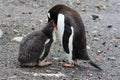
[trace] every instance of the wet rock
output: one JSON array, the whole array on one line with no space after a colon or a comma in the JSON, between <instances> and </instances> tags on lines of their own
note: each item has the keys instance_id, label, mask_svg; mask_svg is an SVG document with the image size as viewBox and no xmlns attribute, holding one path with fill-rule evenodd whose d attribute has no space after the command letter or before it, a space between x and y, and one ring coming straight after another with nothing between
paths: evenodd
<instances>
[{"instance_id":1,"label":"wet rock","mask_svg":"<svg viewBox=\"0 0 120 80\"><path fill-rule=\"evenodd\" d=\"M0 28L0 39L2 37L3 33L3 32Z\"/></svg>"},{"instance_id":2,"label":"wet rock","mask_svg":"<svg viewBox=\"0 0 120 80\"><path fill-rule=\"evenodd\" d=\"M100 17L96 15L92 15L93 20L95 20L99 18Z\"/></svg>"},{"instance_id":3,"label":"wet rock","mask_svg":"<svg viewBox=\"0 0 120 80\"><path fill-rule=\"evenodd\" d=\"M108 60L116 61L115 60L117 59L113 56L109 57L108 56Z\"/></svg>"}]
</instances>

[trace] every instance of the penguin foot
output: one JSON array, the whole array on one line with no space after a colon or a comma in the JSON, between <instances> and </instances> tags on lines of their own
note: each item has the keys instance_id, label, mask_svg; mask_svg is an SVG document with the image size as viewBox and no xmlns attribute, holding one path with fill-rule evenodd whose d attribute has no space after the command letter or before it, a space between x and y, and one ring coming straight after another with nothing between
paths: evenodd
<instances>
[{"instance_id":1,"label":"penguin foot","mask_svg":"<svg viewBox=\"0 0 120 80\"><path fill-rule=\"evenodd\" d=\"M41 62L37 65L40 66L47 66L52 64L52 62L51 61L47 61L45 62Z\"/></svg>"},{"instance_id":2,"label":"penguin foot","mask_svg":"<svg viewBox=\"0 0 120 80\"><path fill-rule=\"evenodd\" d=\"M62 67L73 67L74 65L75 64L66 63L62 65L64 66Z\"/></svg>"},{"instance_id":3,"label":"penguin foot","mask_svg":"<svg viewBox=\"0 0 120 80\"><path fill-rule=\"evenodd\" d=\"M63 67L74 67L75 65L79 65L77 62L77 60L75 60L71 63L67 63L63 64Z\"/></svg>"}]
</instances>

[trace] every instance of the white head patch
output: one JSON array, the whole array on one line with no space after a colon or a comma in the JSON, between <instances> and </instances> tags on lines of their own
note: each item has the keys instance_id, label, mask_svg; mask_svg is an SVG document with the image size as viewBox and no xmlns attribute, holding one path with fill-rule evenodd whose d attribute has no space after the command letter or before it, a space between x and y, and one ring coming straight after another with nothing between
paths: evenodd
<instances>
[{"instance_id":1,"label":"white head patch","mask_svg":"<svg viewBox=\"0 0 120 80\"><path fill-rule=\"evenodd\" d=\"M50 13L47 14L48 18L50 18Z\"/></svg>"}]
</instances>

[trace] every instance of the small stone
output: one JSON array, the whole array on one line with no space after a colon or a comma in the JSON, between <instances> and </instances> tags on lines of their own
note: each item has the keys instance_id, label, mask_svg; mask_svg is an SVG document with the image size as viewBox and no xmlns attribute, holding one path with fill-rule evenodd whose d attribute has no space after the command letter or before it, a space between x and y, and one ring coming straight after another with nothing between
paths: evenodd
<instances>
[{"instance_id":1,"label":"small stone","mask_svg":"<svg viewBox=\"0 0 120 80\"><path fill-rule=\"evenodd\" d=\"M111 28L112 28L112 25L109 25L106 27Z\"/></svg>"},{"instance_id":2,"label":"small stone","mask_svg":"<svg viewBox=\"0 0 120 80\"><path fill-rule=\"evenodd\" d=\"M115 45L115 47L118 47L118 45Z\"/></svg>"},{"instance_id":3,"label":"small stone","mask_svg":"<svg viewBox=\"0 0 120 80\"><path fill-rule=\"evenodd\" d=\"M108 8L103 4L98 4L96 7L101 10L104 10Z\"/></svg>"},{"instance_id":4,"label":"small stone","mask_svg":"<svg viewBox=\"0 0 120 80\"><path fill-rule=\"evenodd\" d=\"M43 21L44 20L40 20L41 24Z\"/></svg>"},{"instance_id":5,"label":"small stone","mask_svg":"<svg viewBox=\"0 0 120 80\"><path fill-rule=\"evenodd\" d=\"M59 60L60 59L56 57L52 58L55 60Z\"/></svg>"},{"instance_id":6,"label":"small stone","mask_svg":"<svg viewBox=\"0 0 120 80\"><path fill-rule=\"evenodd\" d=\"M18 33L19 31L15 29L13 29L14 34L15 33Z\"/></svg>"},{"instance_id":7,"label":"small stone","mask_svg":"<svg viewBox=\"0 0 120 80\"><path fill-rule=\"evenodd\" d=\"M53 71L50 70L46 70L47 73L51 73Z\"/></svg>"},{"instance_id":8,"label":"small stone","mask_svg":"<svg viewBox=\"0 0 120 80\"><path fill-rule=\"evenodd\" d=\"M32 28L32 30L35 30L35 28Z\"/></svg>"},{"instance_id":9,"label":"small stone","mask_svg":"<svg viewBox=\"0 0 120 80\"><path fill-rule=\"evenodd\" d=\"M22 14L25 14L25 12L22 12Z\"/></svg>"},{"instance_id":10,"label":"small stone","mask_svg":"<svg viewBox=\"0 0 120 80\"><path fill-rule=\"evenodd\" d=\"M91 73L87 73L87 76L92 77L94 75Z\"/></svg>"},{"instance_id":11,"label":"small stone","mask_svg":"<svg viewBox=\"0 0 120 80\"><path fill-rule=\"evenodd\" d=\"M93 20L95 20L99 18L100 17L96 15L92 15Z\"/></svg>"},{"instance_id":12,"label":"small stone","mask_svg":"<svg viewBox=\"0 0 120 80\"><path fill-rule=\"evenodd\" d=\"M78 6L80 4L80 0L77 0L76 3Z\"/></svg>"},{"instance_id":13,"label":"small stone","mask_svg":"<svg viewBox=\"0 0 120 80\"><path fill-rule=\"evenodd\" d=\"M98 41L100 39L96 37L93 38L94 41Z\"/></svg>"},{"instance_id":14,"label":"small stone","mask_svg":"<svg viewBox=\"0 0 120 80\"><path fill-rule=\"evenodd\" d=\"M108 56L108 60L113 60L113 61L117 59L113 56L109 57Z\"/></svg>"},{"instance_id":15,"label":"small stone","mask_svg":"<svg viewBox=\"0 0 120 80\"><path fill-rule=\"evenodd\" d=\"M32 14L32 12L29 12L29 14Z\"/></svg>"},{"instance_id":16,"label":"small stone","mask_svg":"<svg viewBox=\"0 0 120 80\"><path fill-rule=\"evenodd\" d=\"M90 49L90 46L87 45L87 49Z\"/></svg>"},{"instance_id":17,"label":"small stone","mask_svg":"<svg viewBox=\"0 0 120 80\"><path fill-rule=\"evenodd\" d=\"M98 79L102 79L102 77L98 76Z\"/></svg>"},{"instance_id":18,"label":"small stone","mask_svg":"<svg viewBox=\"0 0 120 80\"><path fill-rule=\"evenodd\" d=\"M98 50L98 53L102 53L102 51Z\"/></svg>"},{"instance_id":19,"label":"small stone","mask_svg":"<svg viewBox=\"0 0 120 80\"><path fill-rule=\"evenodd\" d=\"M7 17L11 17L10 13L8 16L7 14Z\"/></svg>"},{"instance_id":20,"label":"small stone","mask_svg":"<svg viewBox=\"0 0 120 80\"><path fill-rule=\"evenodd\" d=\"M38 73L34 73L33 75L34 77L38 76Z\"/></svg>"},{"instance_id":21,"label":"small stone","mask_svg":"<svg viewBox=\"0 0 120 80\"><path fill-rule=\"evenodd\" d=\"M98 32L99 31L95 30L91 32L94 34L97 34Z\"/></svg>"},{"instance_id":22,"label":"small stone","mask_svg":"<svg viewBox=\"0 0 120 80\"><path fill-rule=\"evenodd\" d=\"M12 41L21 42L23 38L23 36L21 37L14 37L12 40Z\"/></svg>"},{"instance_id":23,"label":"small stone","mask_svg":"<svg viewBox=\"0 0 120 80\"><path fill-rule=\"evenodd\" d=\"M2 37L3 33L3 32L0 28L0 39Z\"/></svg>"},{"instance_id":24,"label":"small stone","mask_svg":"<svg viewBox=\"0 0 120 80\"><path fill-rule=\"evenodd\" d=\"M105 46L106 44L106 42L104 42L101 44Z\"/></svg>"}]
</instances>

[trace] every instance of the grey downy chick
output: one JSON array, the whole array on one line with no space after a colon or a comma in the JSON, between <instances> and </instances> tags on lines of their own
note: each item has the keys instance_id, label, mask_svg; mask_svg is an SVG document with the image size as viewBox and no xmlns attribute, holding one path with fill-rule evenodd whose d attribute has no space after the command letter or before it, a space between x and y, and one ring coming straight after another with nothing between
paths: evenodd
<instances>
[{"instance_id":1,"label":"grey downy chick","mask_svg":"<svg viewBox=\"0 0 120 80\"><path fill-rule=\"evenodd\" d=\"M30 67L37 66L35 65L41 66L45 66L51 64L52 64L52 62L48 62L46 61L46 57L48 56L52 42L53 42L53 30L54 30L53 26L53 22L52 21L48 23L42 30L36 31L31 33L25 37L23 39L20 44L18 58L19 63L20 61L20 66L23 67L25 66Z\"/></svg>"}]
</instances>

